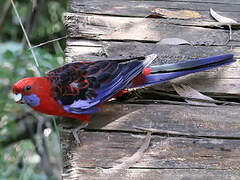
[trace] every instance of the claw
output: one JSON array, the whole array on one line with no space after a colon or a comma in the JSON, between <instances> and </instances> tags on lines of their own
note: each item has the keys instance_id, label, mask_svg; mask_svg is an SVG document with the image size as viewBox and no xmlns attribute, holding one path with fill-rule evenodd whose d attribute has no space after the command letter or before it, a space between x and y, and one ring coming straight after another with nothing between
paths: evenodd
<instances>
[{"instance_id":1,"label":"claw","mask_svg":"<svg viewBox=\"0 0 240 180\"><path fill-rule=\"evenodd\" d=\"M78 135L78 131L83 129L87 127L88 125L88 123L84 123L84 121L82 124L75 128L71 129L63 129L63 131L67 132L71 132L73 134L74 138L79 146L80 146L81 142Z\"/></svg>"}]
</instances>

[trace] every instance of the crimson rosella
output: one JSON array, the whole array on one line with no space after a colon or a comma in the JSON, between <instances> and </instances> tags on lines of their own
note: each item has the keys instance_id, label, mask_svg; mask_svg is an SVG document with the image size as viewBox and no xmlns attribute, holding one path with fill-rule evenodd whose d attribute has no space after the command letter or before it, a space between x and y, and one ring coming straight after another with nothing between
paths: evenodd
<instances>
[{"instance_id":1,"label":"crimson rosella","mask_svg":"<svg viewBox=\"0 0 240 180\"><path fill-rule=\"evenodd\" d=\"M228 54L195 60L188 61L172 64L168 64L152 66L150 64L157 56L156 54L152 54L145 57L139 57L131 60L123 60L119 61L107 60L88 62L83 61L70 63L49 72L43 77L31 77L20 80L13 86L13 92L15 97L15 101L19 103L25 103L35 110L45 114L75 118L82 120L84 122L88 122L92 114L99 112L101 104L125 90L133 88L138 88L157 84L182 76L192 73L203 71L232 63L235 61L232 54Z\"/></svg>"}]
</instances>

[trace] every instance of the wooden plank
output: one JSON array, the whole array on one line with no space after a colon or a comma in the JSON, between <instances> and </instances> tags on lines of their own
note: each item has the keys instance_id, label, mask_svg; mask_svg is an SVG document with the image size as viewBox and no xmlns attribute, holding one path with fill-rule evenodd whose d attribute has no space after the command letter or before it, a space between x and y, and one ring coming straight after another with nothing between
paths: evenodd
<instances>
[{"instance_id":1,"label":"wooden plank","mask_svg":"<svg viewBox=\"0 0 240 180\"><path fill-rule=\"evenodd\" d=\"M239 170L240 162L240 140L207 139L209 138L200 139L177 137L164 137L153 135L151 140L151 144L147 151L144 154L140 161L135 164L132 168L143 169L196 169L235 170ZM81 132L80 134L82 145L73 149L67 151L69 159L64 159L69 163L65 169L65 173L69 169L69 174L73 173L79 177L83 176L88 177L90 176L80 168L87 168L91 169L100 168L110 168L123 162L137 151L143 141L144 135L136 135L127 133ZM69 141L73 141L71 134L67 136L65 133L65 139ZM97 177L104 172L97 171L95 175Z\"/></svg>"},{"instance_id":2,"label":"wooden plank","mask_svg":"<svg viewBox=\"0 0 240 180\"><path fill-rule=\"evenodd\" d=\"M115 15L121 12L121 15L127 14L134 15L140 10L151 11L153 7L154 8L159 7L167 9L182 9L180 10L186 9L200 11L209 10L210 7L214 9L218 9L219 11L226 12L235 12L239 11L240 3L237 1L228 1L228 3L219 3L219 1L197 2L169 1L145 1L117 0L104 0L100 2L96 0L91 1L77 0L72 0L70 4L70 12L79 13L79 12L92 13L98 13L105 14L109 13L109 9L110 10L110 14L115 14Z\"/></svg>"},{"instance_id":3,"label":"wooden plank","mask_svg":"<svg viewBox=\"0 0 240 180\"><path fill-rule=\"evenodd\" d=\"M118 180L147 180L154 180L158 179L167 180L192 180L190 179L199 180L222 180L239 179L240 177L239 173L238 171L230 170L215 170L207 169L209 170L201 169L130 169L128 170L117 174ZM102 179L109 180L114 179L113 175L109 174L98 174L98 176L96 176L96 170L86 169L79 170L81 169L78 170L73 172L69 175L66 174L63 176L64 180L69 180L78 179L78 174L80 174L81 180L87 180L91 179L93 180L98 179Z\"/></svg>"},{"instance_id":4,"label":"wooden plank","mask_svg":"<svg viewBox=\"0 0 240 180\"><path fill-rule=\"evenodd\" d=\"M160 64L180 62L181 61L199 58L212 56L227 53L234 53L236 58L239 58L240 51L240 47L234 47L232 50L231 47L223 46L201 46L195 47L184 45L186 46L173 46L163 45L152 43L130 42L114 42L100 41L102 42L94 41L69 39L67 42L67 47L65 51L66 56L66 60L69 62L80 60L90 60L113 59L120 59L126 57L132 57L151 54L154 53L158 54L158 58L152 64ZM240 84L238 80L240 77L240 63L239 61L234 64L205 72L198 73L180 78L170 81L178 84L182 83L187 84L196 89L202 92L224 93L239 94ZM171 85L165 83L164 85L159 86L159 89L166 91L173 91ZM106 56L107 54L108 58L102 56Z\"/></svg>"},{"instance_id":5,"label":"wooden plank","mask_svg":"<svg viewBox=\"0 0 240 180\"><path fill-rule=\"evenodd\" d=\"M164 0L166 1L170 1L175 2L179 1L180 2L186 2L190 3L194 2L205 3L211 3L220 4L224 4L226 5L231 4L235 5L236 4L240 4L240 2L235 0L220 0L222 1L214 0L203 0L205 1L201 0Z\"/></svg>"},{"instance_id":6,"label":"wooden plank","mask_svg":"<svg viewBox=\"0 0 240 180\"><path fill-rule=\"evenodd\" d=\"M210 21L213 21L209 14L209 8L212 8L224 16L235 19L236 21L240 21L239 15L240 3L237 1L228 1L224 3L221 1L211 0L213 1L189 1L191 2L185 1L133 1L125 0L115 1L109 0L99 1L95 0L86 2L87 1L72 0L70 7L70 12L77 13L100 14L119 16L143 17L145 17L150 14L152 9L157 7L172 10L181 10L185 9L197 11L206 19Z\"/></svg>"},{"instance_id":7,"label":"wooden plank","mask_svg":"<svg viewBox=\"0 0 240 180\"><path fill-rule=\"evenodd\" d=\"M238 111L239 107L228 106L208 107L201 107L178 105L169 105L165 104L155 105L146 105L116 104L110 103L103 106L101 113L94 116L89 124L88 128L95 130L98 129L104 130L125 131L129 131L140 132L134 129L134 126L144 127L147 128L152 124L152 128L173 131L182 132L182 134L187 133L193 136L202 136L206 137L210 136L215 137L227 137L240 138L240 127L239 120L240 112Z\"/></svg>"},{"instance_id":8,"label":"wooden plank","mask_svg":"<svg viewBox=\"0 0 240 180\"><path fill-rule=\"evenodd\" d=\"M240 4L240 2L235 0L224 0L220 1L216 0L203 0L205 1L201 0L165 0L168 1L176 2L177 1L182 2L186 2L190 3L194 2L205 3L210 3L219 4L223 4L227 5L230 4L237 5L235 4Z\"/></svg>"},{"instance_id":9,"label":"wooden plank","mask_svg":"<svg viewBox=\"0 0 240 180\"><path fill-rule=\"evenodd\" d=\"M186 176L194 169L203 169L211 174L209 169L220 170L239 170L240 160L240 128L239 119L240 111L238 111L239 107L220 106L216 107L201 107L173 105L147 105L118 104L110 103L103 106L101 113L93 117L86 131L78 133L82 143L79 148L73 143L74 139L71 133L61 132L61 136L63 152L65 180L69 177L87 178L92 176L99 177L104 176L101 171L94 172L91 170L98 167L105 168L109 168L122 162L135 153L142 143L145 133L133 128L136 126L141 127L150 127L158 131L153 135L149 149L144 154L140 161L133 167L142 170L141 173L146 178L145 170L168 169L185 169ZM123 178L128 177L127 173L123 173ZM136 171L130 169L130 175ZM198 177L198 172L191 175ZM66 120L67 124L72 121ZM233 172L229 173L234 176Z\"/></svg>"},{"instance_id":10,"label":"wooden plank","mask_svg":"<svg viewBox=\"0 0 240 180\"><path fill-rule=\"evenodd\" d=\"M223 30L219 29L213 29L194 26L184 26L172 24L165 20L165 23L162 23L159 19L143 18L117 17L96 15L89 15L79 14L65 13L65 25L67 29L68 33L70 37L83 37L88 39L103 40L134 41L153 42L157 42L165 38L169 38L171 37L184 39L194 45L197 45L204 40L208 40L210 43L210 45L225 45L229 37L228 31ZM240 31L236 31L232 36L232 40L239 41L240 36L239 33ZM187 21L182 21L180 22L184 23Z\"/></svg>"},{"instance_id":11,"label":"wooden plank","mask_svg":"<svg viewBox=\"0 0 240 180\"><path fill-rule=\"evenodd\" d=\"M89 40L70 38L67 41L67 46L65 50L66 60L69 62L74 61L85 60L89 60L116 59L121 59L131 57L142 56L154 53L158 54L158 58L152 64L157 64L174 63L187 60L206 57L218 55L228 53L235 53L235 58L240 59L240 47L218 46L199 46L181 45L177 46L171 45L162 45L158 43L135 42L137 41L130 42L100 41Z\"/></svg>"},{"instance_id":12,"label":"wooden plank","mask_svg":"<svg viewBox=\"0 0 240 180\"><path fill-rule=\"evenodd\" d=\"M231 140L200 138L199 139L178 137L163 137L156 135L152 135L151 141L151 145L145 153L140 162L136 163L133 167L136 168L167 169L171 168L182 169L232 169L239 170L240 164L240 140ZM68 160L70 161L74 161L76 167L81 168L94 168L98 167L105 168L109 168L119 164L135 153L141 145L143 141L144 135L137 135L126 133L117 133L113 132L109 133L103 132L81 132L80 135L82 143L80 147L77 147L68 152L75 156ZM66 135L65 133L65 138L72 142L72 134Z\"/></svg>"}]
</instances>

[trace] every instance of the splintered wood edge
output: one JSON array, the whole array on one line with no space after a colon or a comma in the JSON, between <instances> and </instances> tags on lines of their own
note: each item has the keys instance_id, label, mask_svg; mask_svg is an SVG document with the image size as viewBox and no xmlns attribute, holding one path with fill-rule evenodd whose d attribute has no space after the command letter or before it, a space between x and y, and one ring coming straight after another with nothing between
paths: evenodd
<instances>
[{"instance_id":1,"label":"splintered wood edge","mask_svg":"<svg viewBox=\"0 0 240 180\"><path fill-rule=\"evenodd\" d=\"M192 25L188 26L184 24L178 23L172 23L166 20L162 20L149 18L141 18L119 17L106 16L96 15L74 14L70 13L65 13L65 25L69 36L77 38L78 37L96 40L131 41L153 42L157 42L165 38L173 37L177 38L181 38L189 42L194 45L202 44L204 39L206 39L210 45L225 45L229 37L228 33L221 29L208 28L198 27L198 25ZM232 40L236 41L239 40L239 36L233 32ZM188 34L191 33L191 36ZM185 23L184 21L181 23Z\"/></svg>"},{"instance_id":2,"label":"splintered wood edge","mask_svg":"<svg viewBox=\"0 0 240 180\"><path fill-rule=\"evenodd\" d=\"M225 16L238 20L239 18L239 11L240 3L236 1L232 0L230 1L226 0L223 2L227 3L227 7L221 0L221 3L217 3L211 0L204 1L207 3L203 3L200 0L194 1L187 0L179 2L167 1L132 1L120 0L118 1L104 0L100 2L96 0L92 1L89 4L85 1L75 0L71 0L69 11L75 13L98 14L110 15L115 16L122 16L141 17L145 17L151 13L152 9L156 8L169 9L174 11L188 9L186 10L191 10L199 12L204 18L210 21L213 20L210 16L209 11L209 7L215 9L219 12Z\"/></svg>"}]
</instances>

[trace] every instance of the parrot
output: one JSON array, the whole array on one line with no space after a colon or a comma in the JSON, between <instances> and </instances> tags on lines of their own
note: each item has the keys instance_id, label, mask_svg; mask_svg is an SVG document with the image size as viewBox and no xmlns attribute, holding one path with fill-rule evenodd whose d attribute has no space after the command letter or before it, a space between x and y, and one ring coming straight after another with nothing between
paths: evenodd
<instances>
[{"instance_id":1,"label":"parrot","mask_svg":"<svg viewBox=\"0 0 240 180\"><path fill-rule=\"evenodd\" d=\"M233 54L226 54L204 58L197 59L170 64L154 65L150 64L157 58L157 54L152 54L148 55L129 59L115 60L83 61L79 61L66 64L56 69L49 71L45 76L39 77L29 77L22 79L15 83L12 90L13 92L15 102L27 104L33 109L44 114L67 117L80 119L84 123L88 123L92 115L99 112L102 104L112 98L125 93L129 90L134 88L136 89L156 85L169 80L186 75L230 64L237 61L233 59Z\"/></svg>"}]
</instances>

